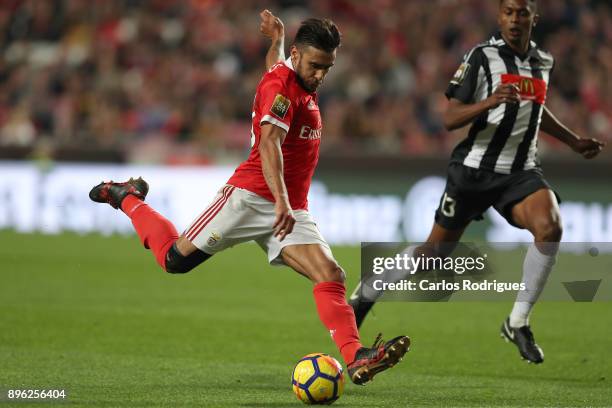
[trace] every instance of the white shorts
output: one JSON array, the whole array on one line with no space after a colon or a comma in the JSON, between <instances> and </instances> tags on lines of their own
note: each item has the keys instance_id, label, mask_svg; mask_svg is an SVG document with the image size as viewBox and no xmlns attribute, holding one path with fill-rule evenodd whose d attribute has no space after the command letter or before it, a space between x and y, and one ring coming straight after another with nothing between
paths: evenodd
<instances>
[{"instance_id":1,"label":"white shorts","mask_svg":"<svg viewBox=\"0 0 612 408\"><path fill-rule=\"evenodd\" d=\"M281 255L281 250L286 246L302 244L320 244L331 252L329 246L319 231L314 220L307 210L294 210L294 216L296 221L291 233L286 236L282 242L277 237L273 236L273 226L276 216L274 210L274 203L252 192L230 185L225 185L217 194L213 201L191 224L183 234L191 242L202 251L211 255L240 243L253 240L257 242L267 254L269 262L274 265L284 265Z\"/></svg>"}]
</instances>

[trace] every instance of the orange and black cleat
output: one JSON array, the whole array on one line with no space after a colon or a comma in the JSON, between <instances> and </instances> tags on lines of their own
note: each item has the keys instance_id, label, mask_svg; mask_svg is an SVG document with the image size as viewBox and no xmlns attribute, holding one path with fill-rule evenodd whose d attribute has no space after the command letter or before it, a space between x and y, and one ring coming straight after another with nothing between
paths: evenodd
<instances>
[{"instance_id":1,"label":"orange and black cleat","mask_svg":"<svg viewBox=\"0 0 612 408\"><path fill-rule=\"evenodd\" d=\"M398 336L384 344L380 333L371 348L367 348L363 347L358 350L355 357L355 361L348 365L347 370L351 379L355 384L364 385L373 379L375 375L387 369L392 367L401 361L405 353L409 350L410 344L410 339L406 336Z\"/></svg>"},{"instance_id":2,"label":"orange and black cleat","mask_svg":"<svg viewBox=\"0 0 612 408\"><path fill-rule=\"evenodd\" d=\"M120 207L121 203L126 196L131 194L144 201L149 189L148 183L140 177L136 179L130 178L127 182L119 183L111 181L107 182L103 182L92 188L89 194L90 199L95 202L102 203L107 203L117 210Z\"/></svg>"}]
</instances>

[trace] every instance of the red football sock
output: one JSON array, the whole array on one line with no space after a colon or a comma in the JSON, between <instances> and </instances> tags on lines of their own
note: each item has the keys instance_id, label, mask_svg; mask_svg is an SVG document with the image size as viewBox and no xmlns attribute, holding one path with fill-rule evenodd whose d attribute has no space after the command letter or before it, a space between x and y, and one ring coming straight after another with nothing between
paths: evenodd
<instances>
[{"instance_id":1,"label":"red football sock","mask_svg":"<svg viewBox=\"0 0 612 408\"><path fill-rule=\"evenodd\" d=\"M313 291L318 312L320 318L323 323L328 329L344 360L347 365L353 362L357 350L362 346L359 339L359 335L353 310L347 303L345 297L346 290L344 284L337 282L323 282L315 285Z\"/></svg>"},{"instance_id":2,"label":"red football sock","mask_svg":"<svg viewBox=\"0 0 612 408\"><path fill-rule=\"evenodd\" d=\"M158 264L165 270L165 256L172 245L178 238L178 234L173 224L168 220L145 203L133 195L127 195L121 204L121 209L131 220L134 227L144 246L152 251Z\"/></svg>"}]
</instances>

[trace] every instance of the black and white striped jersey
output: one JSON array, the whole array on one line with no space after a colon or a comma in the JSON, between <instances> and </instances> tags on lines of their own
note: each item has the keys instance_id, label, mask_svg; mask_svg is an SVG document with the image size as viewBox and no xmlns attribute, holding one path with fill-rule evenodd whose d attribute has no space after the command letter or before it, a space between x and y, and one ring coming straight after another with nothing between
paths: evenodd
<instances>
[{"instance_id":1,"label":"black and white striped jersey","mask_svg":"<svg viewBox=\"0 0 612 408\"><path fill-rule=\"evenodd\" d=\"M451 162L457 162L469 167L505 174L539 167L537 156L537 136L549 81L554 64L554 60L551 54L539 48L532 41L526 55L522 58L512 50L498 33L488 41L480 44L467 53L447 89L446 96L467 104L475 103L488 98L500 83L515 83L520 90L521 100L519 104L503 104L480 115L473 123L466 138L456 146L452 154Z\"/></svg>"}]
</instances>

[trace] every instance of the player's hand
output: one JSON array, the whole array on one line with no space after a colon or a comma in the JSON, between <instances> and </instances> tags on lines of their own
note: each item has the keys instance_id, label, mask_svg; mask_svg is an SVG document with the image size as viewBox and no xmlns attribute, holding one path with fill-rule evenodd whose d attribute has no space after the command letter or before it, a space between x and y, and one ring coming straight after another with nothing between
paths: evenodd
<instances>
[{"instance_id":1,"label":"player's hand","mask_svg":"<svg viewBox=\"0 0 612 408\"><path fill-rule=\"evenodd\" d=\"M266 9L261 12L260 15L261 19L260 30L262 34L273 41L277 40L284 37L284 26L281 20L268 10Z\"/></svg>"},{"instance_id":2,"label":"player's hand","mask_svg":"<svg viewBox=\"0 0 612 408\"><path fill-rule=\"evenodd\" d=\"M275 210L276 218L273 226L274 232L274 236L278 236L278 237L281 242L286 236L292 232L294 225L296 221L292 210L290 205L286 199L281 200L277 200L275 206Z\"/></svg>"},{"instance_id":3,"label":"player's hand","mask_svg":"<svg viewBox=\"0 0 612 408\"><path fill-rule=\"evenodd\" d=\"M519 103L521 99L520 98L520 91L517 85L508 83L506 84L500 84L495 90L491 96L487 99L491 108L495 108L504 103Z\"/></svg>"},{"instance_id":4,"label":"player's hand","mask_svg":"<svg viewBox=\"0 0 612 408\"><path fill-rule=\"evenodd\" d=\"M605 143L593 138L588 139L584 138L580 138L575 141L571 146L573 150L577 153L581 154L584 158L589 159L593 158L599 154L605 145Z\"/></svg>"}]
</instances>

